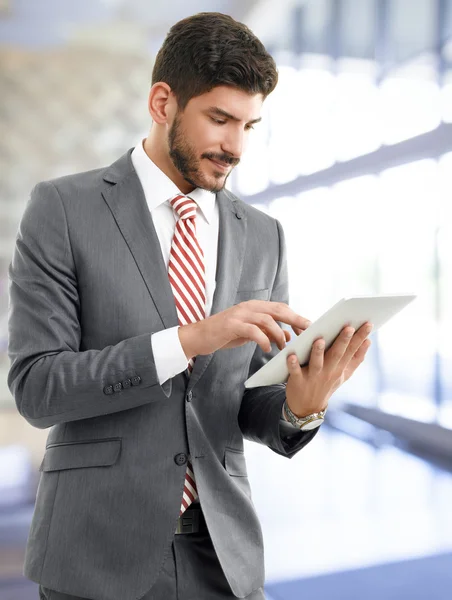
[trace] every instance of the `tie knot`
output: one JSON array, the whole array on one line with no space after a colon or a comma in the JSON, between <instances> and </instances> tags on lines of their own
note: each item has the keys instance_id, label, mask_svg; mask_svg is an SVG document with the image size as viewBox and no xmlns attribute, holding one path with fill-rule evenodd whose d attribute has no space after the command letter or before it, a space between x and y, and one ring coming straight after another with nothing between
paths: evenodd
<instances>
[{"instance_id":1,"label":"tie knot","mask_svg":"<svg viewBox=\"0 0 452 600\"><path fill-rule=\"evenodd\" d=\"M170 202L174 210L181 219L195 218L196 214L197 204L190 198L181 194L179 194L170 200Z\"/></svg>"}]
</instances>

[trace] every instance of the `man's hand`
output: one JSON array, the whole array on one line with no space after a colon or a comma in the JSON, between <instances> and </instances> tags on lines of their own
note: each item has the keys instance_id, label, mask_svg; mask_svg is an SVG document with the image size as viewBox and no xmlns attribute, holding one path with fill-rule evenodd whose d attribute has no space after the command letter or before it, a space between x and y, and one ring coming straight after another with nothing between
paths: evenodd
<instances>
[{"instance_id":1,"label":"man's hand","mask_svg":"<svg viewBox=\"0 0 452 600\"><path fill-rule=\"evenodd\" d=\"M290 332L281 328L276 321L291 325L297 336L309 326L311 322L293 311L287 304L279 302L255 300L250 300L235 305L227 309L200 321L179 327L178 332L182 347L188 359L198 355L207 355L219 349L234 348L245 344L250 341L256 342L264 352L271 352L271 342L275 342L281 351L291 337Z\"/></svg>"},{"instance_id":2,"label":"man's hand","mask_svg":"<svg viewBox=\"0 0 452 600\"><path fill-rule=\"evenodd\" d=\"M299 417L304 417L326 408L330 397L344 382L348 380L362 362L371 343L367 337L372 329L371 323L366 323L355 333L352 327L347 326L342 331L328 351L324 353L325 343L323 339L318 339L313 344L308 365L300 367L296 355L292 353L288 355L287 360L289 371L289 377L286 387L286 399L291 410ZM295 362L290 361L295 356Z\"/></svg>"}]
</instances>

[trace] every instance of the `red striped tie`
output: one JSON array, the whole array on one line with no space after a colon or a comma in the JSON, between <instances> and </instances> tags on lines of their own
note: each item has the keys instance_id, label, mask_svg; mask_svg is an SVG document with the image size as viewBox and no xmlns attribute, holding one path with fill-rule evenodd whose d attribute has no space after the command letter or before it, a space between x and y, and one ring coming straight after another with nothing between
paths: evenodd
<instances>
[{"instance_id":1,"label":"red striped tie","mask_svg":"<svg viewBox=\"0 0 452 600\"><path fill-rule=\"evenodd\" d=\"M168 274L174 297L180 326L201 320L206 318L205 310L206 302L204 255L196 237L196 226L195 222L197 205L194 201L184 195L178 194L170 202L179 218L176 224L171 246L168 270ZM182 500L180 511L180 516L198 496L192 465L188 460ZM194 358L190 358L188 365L189 374L191 374L194 364Z\"/></svg>"}]
</instances>

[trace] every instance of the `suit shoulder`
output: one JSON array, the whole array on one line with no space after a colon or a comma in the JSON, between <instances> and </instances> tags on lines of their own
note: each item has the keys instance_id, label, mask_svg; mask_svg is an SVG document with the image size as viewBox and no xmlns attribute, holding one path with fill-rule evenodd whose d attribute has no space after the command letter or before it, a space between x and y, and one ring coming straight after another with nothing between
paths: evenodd
<instances>
[{"instance_id":1,"label":"suit shoulder","mask_svg":"<svg viewBox=\"0 0 452 600\"><path fill-rule=\"evenodd\" d=\"M36 187L48 187L50 186L56 189L60 196L73 195L74 191L78 194L97 189L104 185L103 181L103 177L108 167L99 168L77 173L65 175L39 182Z\"/></svg>"}]
</instances>

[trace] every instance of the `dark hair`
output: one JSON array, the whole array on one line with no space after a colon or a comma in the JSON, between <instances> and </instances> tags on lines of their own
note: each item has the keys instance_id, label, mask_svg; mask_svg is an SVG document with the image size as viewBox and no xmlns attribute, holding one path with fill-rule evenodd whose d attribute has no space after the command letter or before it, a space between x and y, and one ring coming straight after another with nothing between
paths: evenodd
<instances>
[{"instance_id":1,"label":"dark hair","mask_svg":"<svg viewBox=\"0 0 452 600\"><path fill-rule=\"evenodd\" d=\"M232 86L252 94L261 93L265 99L275 88L278 78L275 62L262 43L247 26L224 14L213 12L202 12L181 20L171 27L156 57L152 75L152 85L159 81L167 83L175 95L180 109L183 110L191 98L206 93L217 86L224 85Z\"/></svg>"}]
</instances>

